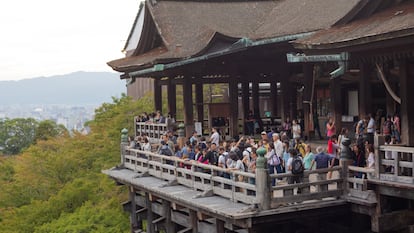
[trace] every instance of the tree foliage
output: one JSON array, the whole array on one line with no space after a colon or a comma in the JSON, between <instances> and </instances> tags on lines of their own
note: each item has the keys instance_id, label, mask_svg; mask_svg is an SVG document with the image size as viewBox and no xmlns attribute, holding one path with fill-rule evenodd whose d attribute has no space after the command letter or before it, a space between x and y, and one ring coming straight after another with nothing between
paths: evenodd
<instances>
[{"instance_id":1,"label":"tree foliage","mask_svg":"<svg viewBox=\"0 0 414 233\"><path fill-rule=\"evenodd\" d=\"M47 140L59 136L68 136L67 129L62 125L57 125L54 121L48 120L43 121L39 122L32 118L16 118L14 119L7 119L0 121L0 151L5 155L15 155L21 153L31 145L35 143L40 140Z\"/></svg>"},{"instance_id":2,"label":"tree foliage","mask_svg":"<svg viewBox=\"0 0 414 233\"><path fill-rule=\"evenodd\" d=\"M92 131L88 136L76 133L70 137L61 136L60 132L56 133L55 126L49 122L44 122L38 135L44 135L33 144L17 156L0 158L0 188L0 232L104 232L129 232L129 222L128 215L123 212L120 204L127 199L126 189L122 186L116 186L113 181L101 173L101 170L115 166L119 161L120 130L127 127L132 133L134 116L145 111L150 112L153 105L150 98L146 97L138 101L134 101L123 95L120 99L113 98L113 103L105 103L97 109L95 119L88 123Z\"/></svg>"}]
</instances>

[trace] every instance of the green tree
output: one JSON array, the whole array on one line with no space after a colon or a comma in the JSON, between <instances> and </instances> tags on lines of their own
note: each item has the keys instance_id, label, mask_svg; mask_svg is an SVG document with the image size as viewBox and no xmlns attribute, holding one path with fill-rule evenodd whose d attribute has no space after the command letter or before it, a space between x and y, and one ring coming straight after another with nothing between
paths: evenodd
<instances>
[{"instance_id":1,"label":"green tree","mask_svg":"<svg viewBox=\"0 0 414 233\"><path fill-rule=\"evenodd\" d=\"M51 136L55 134L48 134L47 140L39 140L18 156L4 157L0 160L0 168L8 172L0 175L0 232L24 233L29 232L129 232L129 222L128 215L123 212L120 204L127 199L128 193L124 186L116 186L113 181L101 173L102 169L107 169L116 165L119 161L120 130L127 127L133 133L134 123L133 117L145 111L152 112L153 100L148 96L134 102L128 97L124 96L120 98L113 98L113 103L105 103L96 110L96 118L88 123L92 133L85 135L74 133L71 137ZM51 125L46 124L46 130Z\"/></svg>"},{"instance_id":2,"label":"green tree","mask_svg":"<svg viewBox=\"0 0 414 233\"><path fill-rule=\"evenodd\" d=\"M35 142L39 140L46 140L59 136L68 135L67 129L62 125L57 125L54 121L50 120L44 120L39 123L37 127L35 132L35 136L34 140Z\"/></svg>"},{"instance_id":3,"label":"green tree","mask_svg":"<svg viewBox=\"0 0 414 233\"><path fill-rule=\"evenodd\" d=\"M8 119L1 121L0 126L0 147L3 154L8 155L14 155L19 153L30 146L34 142L35 133L38 123L35 119L31 118L23 119L25 118L17 118L15 119Z\"/></svg>"}]
</instances>

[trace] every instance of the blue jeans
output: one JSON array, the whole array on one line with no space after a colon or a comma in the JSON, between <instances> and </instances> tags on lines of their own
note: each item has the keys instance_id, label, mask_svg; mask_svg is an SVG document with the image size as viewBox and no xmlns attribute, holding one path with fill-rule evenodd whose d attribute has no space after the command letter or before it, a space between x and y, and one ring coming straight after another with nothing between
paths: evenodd
<instances>
[{"instance_id":1,"label":"blue jeans","mask_svg":"<svg viewBox=\"0 0 414 233\"><path fill-rule=\"evenodd\" d=\"M275 170L276 166L274 165L269 165L268 163L269 175L276 173L275 172ZM275 186L276 184L276 179L272 178L272 186Z\"/></svg>"}]
</instances>

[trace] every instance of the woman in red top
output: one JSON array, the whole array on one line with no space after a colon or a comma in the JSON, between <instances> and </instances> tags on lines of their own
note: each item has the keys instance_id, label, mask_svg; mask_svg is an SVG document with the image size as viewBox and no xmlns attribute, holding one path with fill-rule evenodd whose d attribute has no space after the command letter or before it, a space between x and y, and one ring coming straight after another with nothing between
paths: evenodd
<instances>
[{"instance_id":1,"label":"woman in red top","mask_svg":"<svg viewBox=\"0 0 414 233\"><path fill-rule=\"evenodd\" d=\"M327 137L329 138L336 133L336 131L335 122L334 122L332 117L330 117L326 125Z\"/></svg>"}]
</instances>

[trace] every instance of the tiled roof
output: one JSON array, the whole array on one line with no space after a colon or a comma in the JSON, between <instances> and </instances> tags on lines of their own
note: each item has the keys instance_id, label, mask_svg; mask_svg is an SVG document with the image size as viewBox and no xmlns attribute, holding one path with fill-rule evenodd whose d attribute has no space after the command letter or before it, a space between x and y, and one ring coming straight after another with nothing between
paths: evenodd
<instances>
[{"instance_id":1,"label":"tiled roof","mask_svg":"<svg viewBox=\"0 0 414 233\"><path fill-rule=\"evenodd\" d=\"M161 53L146 53L131 57L119 59L108 63L115 70L124 71L129 68L136 68L154 63L160 58L179 59L185 59L199 55L205 51L217 34L230 38L248 38L254 41L315 31L328 28L334 24L354 8L362 0L335 0L333 4L330 0L267 0L237 1L216 1L160 0L154 5L147 1L147 11L151 15L166 50Z\"/></svg>"},{"instance_id":2,"label":"tiled roof","mask_svg":"<svg viewBox=\"0 0 414 233\"><path fill-rule=\"evenodd\" d=\"M320 49L339 48L348 46L364 44L391 39L405 37L414 35L414 2L411 1L406 3L386 10L378 13L368 18L360 20L341 26L336 26L329 29L320 31L308 37L295 41L295 47L305 49Z\"/></svg>"}]
</instances>

